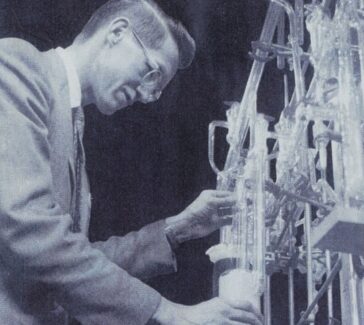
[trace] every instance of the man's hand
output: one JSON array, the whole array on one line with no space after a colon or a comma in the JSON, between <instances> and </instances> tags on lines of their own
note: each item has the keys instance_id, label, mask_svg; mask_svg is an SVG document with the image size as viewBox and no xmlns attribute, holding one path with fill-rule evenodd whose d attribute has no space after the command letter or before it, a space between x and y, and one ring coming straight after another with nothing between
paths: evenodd
<instances>
[{"instance_id":1,"label":"man's hand","mask_svg":"<svg viewBox=\"0 0 364 325\"><path fill-rule=\"evenodd\" d=\"M194 306L185 306L172 303L162 297L161 303L153 317L154 324L165 325L237 325L241 324L258 325L263 325L263 317L250 303L246 302L237 307L229 305L219 298L212 299Z\"/></svg>"},{"instance_id":2,"label":"man's hand","mask_svg":"<svg viewBox=\"0 0 364 325\"><path fill-rule=\"evenodd\" d=\"M231 214L231 208L235 205L236 201L234 194L228 191L206 190L199 195L197 199L190 204L183 212L176 216L172 217L166 219L167 227L168 232L179 244L188 240L200 238L208 235L224 225L231 223L231 218L222 216L225 213L217 213L220 212L229 211Z\"/></svg>"}]
</instances>

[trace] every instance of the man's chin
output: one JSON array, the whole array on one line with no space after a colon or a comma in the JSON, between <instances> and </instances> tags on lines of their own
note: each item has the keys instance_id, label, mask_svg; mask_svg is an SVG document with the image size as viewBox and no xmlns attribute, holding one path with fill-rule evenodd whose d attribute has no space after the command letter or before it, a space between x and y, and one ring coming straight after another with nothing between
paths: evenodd
<instances>
[{"instance_id":1,"label":"man's chin","mask_svg":"<svg viewBox=\"0 0 364 325\"><path fill-rule=\"evenodd\" d=\"M98 108L101 113L105 115L111 115L118 111L119 111L128 107L130 105L125 104L121 104L117 106L103 105L99 107Z\"/></svg>"}]
</instances>

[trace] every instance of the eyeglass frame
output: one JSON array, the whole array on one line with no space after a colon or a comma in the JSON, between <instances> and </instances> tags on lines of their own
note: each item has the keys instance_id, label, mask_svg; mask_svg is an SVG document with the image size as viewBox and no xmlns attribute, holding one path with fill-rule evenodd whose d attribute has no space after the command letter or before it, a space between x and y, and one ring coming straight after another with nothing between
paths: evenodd
<instances>
[{"instance_id":1,"label":"eyeglass frame","mask_svg":"<svg viewBox=\"0 0 364 325\"><path fill-rule=\"evenodd\" d=\"M143 88L142 89L142 92L146 91L149 93L145 101L145 103L153 102L159 99L162 93L162 90L157 90L155 87L161 82L162 76L161 70L157 62L151 58L151 55L150 55L148 50L134 29L131 26L131 31L134 37L135 38L142 49L145 57L146 57L148 65L151 67L151 70L146 73L143 77L139 87ZM154 83L149 85L146 81L148 77L149 76L153 74L153 73L157 73L159 76L158 80ZM153 89L150 88L155 88Z\"/></svg>"}]
</instances>

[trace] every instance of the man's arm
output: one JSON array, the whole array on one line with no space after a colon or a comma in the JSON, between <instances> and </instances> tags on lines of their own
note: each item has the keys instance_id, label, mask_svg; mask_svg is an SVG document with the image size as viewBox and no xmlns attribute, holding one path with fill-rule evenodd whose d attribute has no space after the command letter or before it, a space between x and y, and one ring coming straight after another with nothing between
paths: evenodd
<instances>
[{"instance_id":1,"label":"man's arm","mask_svg":"<svg viewBox=\"0 0 364 325\"><path fill-rule=\"evenodd\" d=\"M100 250L112 261L134 276L141 279L150 278L154 276L175 272L177 268L175 256L167 239L165 234L166 222L162 220L148 225L137 231L129 233L122 237L114 236L105 241L92 243L92 246Z\"/></svg>"},{"instance_id":2,"label":"man's arm","mask_svg":"<svg viewBox=\"0 0 364 325\"><path fill-rule=\"evenodd\" d=\"M229 211L235 203L235 198L230 192L210 190L205 190L183 211L178 215L147 225L137 232L130 233L123 237L112 237L106 241L93 243L92 246L100 250L111 260L134 276L141 278L149 278L154 276L173 272L177 270L176 261L172 249L176 249L178 245L186 241L203 237L208 235L222 226L231 222L230 218L219 216L218 211L222 208Z\"/></svg>"}]
</instances>

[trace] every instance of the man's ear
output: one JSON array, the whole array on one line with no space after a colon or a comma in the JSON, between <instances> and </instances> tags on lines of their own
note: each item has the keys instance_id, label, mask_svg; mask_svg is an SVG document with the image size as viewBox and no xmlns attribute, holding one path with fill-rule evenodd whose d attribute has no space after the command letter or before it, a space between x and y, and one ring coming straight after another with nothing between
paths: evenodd
<instances>
[{"instance_id":1,"label":"man's ear","mask_svg":"<svg viewBox=\"0 0 364 325\"><path fill-rule=\"evenodd\" d=\"M114 19L109 25L107 36L107 42L109 46L113 46L120 42L123 39L127 32L130 27L130 23L128 19L124 17L121 17Z\"/></svg>"}]
</instances>

